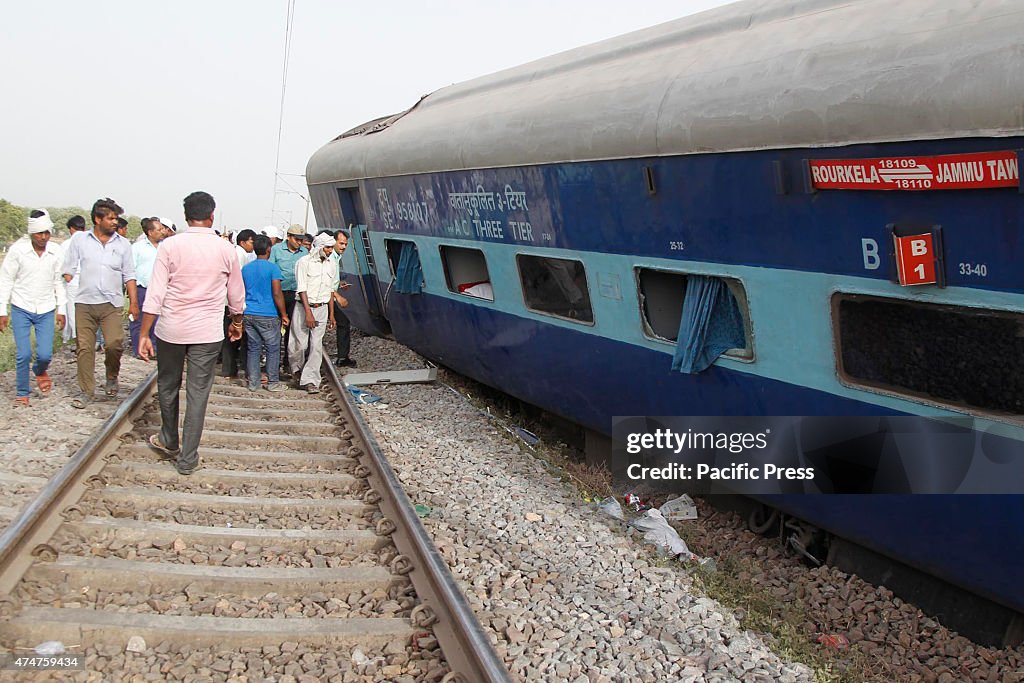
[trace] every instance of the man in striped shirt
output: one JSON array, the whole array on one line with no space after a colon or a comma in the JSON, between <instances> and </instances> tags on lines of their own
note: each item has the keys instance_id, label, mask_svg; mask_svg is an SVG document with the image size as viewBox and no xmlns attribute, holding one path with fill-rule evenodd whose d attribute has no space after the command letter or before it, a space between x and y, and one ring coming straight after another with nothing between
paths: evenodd
<instances>
[{"instance_id":1,"label":"man in striped shirt","mask_svg":"<svg viewBox=\"0 0 1024 683\"><path fill-rule=\"evenodd\" d=\"M105 342L106 395L112 399L118 395L118 383L124 335L122 316L125 290L129 299L129 315L134 318L141 315L137 301L135 272L130 241L116 233L119 217L124 210L111 199L105 198L95 201L91 214L94 229L74 235L69 241L64 259L63 272L65 280L70 282L75 273L79 273L79 288L76 295L77 361L78 384L81 392L71 403L72 407L83 408L92 400L95 383L94 375L97 330L102 329Z\"/></svg>"}]
</instances>

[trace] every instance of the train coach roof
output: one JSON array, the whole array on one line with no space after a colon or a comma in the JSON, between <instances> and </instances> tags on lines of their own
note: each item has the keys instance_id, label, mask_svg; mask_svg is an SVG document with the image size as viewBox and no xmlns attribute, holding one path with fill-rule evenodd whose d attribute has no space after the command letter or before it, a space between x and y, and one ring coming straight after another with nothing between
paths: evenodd
<instances>
[{"instance_id":1,"label":"train coach roof","mask_svg":"<svg viewBox=\"0 0 1024 683\"><path fill-rule=\"evenodd\" d=\"M356 128L318 150L307 164L309 184L424 172L615 158L942 138L1021 135L1024 126L1024 2L1017 0L832 0L748 0L580 48L436 91L405 113Z\"/></svg>"}]
</instances>

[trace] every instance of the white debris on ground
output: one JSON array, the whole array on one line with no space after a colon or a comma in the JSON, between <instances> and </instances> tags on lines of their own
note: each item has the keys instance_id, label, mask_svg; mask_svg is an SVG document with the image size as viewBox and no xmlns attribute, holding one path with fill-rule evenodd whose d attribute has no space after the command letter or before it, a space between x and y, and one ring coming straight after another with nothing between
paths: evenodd
<instances>
[{"instance_id":1,"label":"white debris on ground","mask_svg":"<svg viewBox=\"0 0 1024 683\"><path fill-rule=\"evenodd\" d=\"M596 510L467 401L440 384L367 386L384 400L360 407L412 500L430 509L423 522L467 595L470 604L515 678L524 681L569 681L576 683L624 681L813 681L813 672L802 664L782 661L753 633L743 631L729 610L690 591L690 579L677 563L653 561L640 543L612 530L617 523ZM354 346L359 373L370 369L406 369L422 366L423 360L395 342L362 336Z\"/></svg>"}]
</instances>

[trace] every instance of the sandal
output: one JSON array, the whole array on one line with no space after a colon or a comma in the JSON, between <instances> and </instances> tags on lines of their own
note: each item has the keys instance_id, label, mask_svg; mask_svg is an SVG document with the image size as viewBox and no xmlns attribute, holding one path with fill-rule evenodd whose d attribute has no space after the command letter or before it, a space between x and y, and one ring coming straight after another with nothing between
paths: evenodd
<instances>
[{"instance_id":1,"label":"sandal","mask_svg":"<svg viewBox=\"0 0 1024 683\"><path fill-rule=\"evenodd\" d=\"M160 453L161 459L171 460L175 460L180 452L180 449L171 449L165 446L162 442L159 434L154 434L149 437L149 443L152 448Z\"/></svg>"},{"instance_id":2,"label":"sandal","mask_svg":"<svg viewBox=\"0 0 1024 683\"><path fill-rule=\"evenodd\" d=\"M75 397L71 402L71 407L78 409L83 409L91 403L92 398L88 396L83 393Z\"/></svg>"},{"instance_id":3,"label":"sandal","mask_svg":"<svg viewBox=\"0 0 1024 683\"><path fill-rule=\"evenodd\" d=\"M117 379L107 379L105 386L105 395L108 397L115 398L118 394L118 383Z\"/></svg>"},{"instance_id":4,"label":"sandal","mask_svg":"<svg viewBox=\"0 0 1024 683\"><path fill-rule=\"evenodd\" d=\"M19 396L14 399L14 403L15 407L29 407L30 403L29 402L29 396Z\"/></svg>"},{"instance_id":5,"label":"sandal","mask_svg":"<svg viewBox=\"0 0 1024 683\"><path fill-rule=\"evenodd\" d=\"M52 380L46 372L36 375L36 381L39 392L44 395L48 394L52 388L53 385Z\"/></svg>"}]
</instances>

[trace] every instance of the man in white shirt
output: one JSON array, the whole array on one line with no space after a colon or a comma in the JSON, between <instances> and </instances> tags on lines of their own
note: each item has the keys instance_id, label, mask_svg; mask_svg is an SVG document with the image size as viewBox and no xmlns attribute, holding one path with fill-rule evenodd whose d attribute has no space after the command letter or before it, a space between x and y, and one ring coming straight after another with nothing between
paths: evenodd
<instances>
[{"instance_id":1,"label":"man in white shirt","mask_svg":"<svg viewBox=\"0 0 1024 683\"><path fill-rule=\"evenodd\" d=\"M136 275L136 287L138 304L140 308L144 305L146 293L156 258L159 243L171 234L170 230L164 227L160 219L156 217L141 219L143 234L132 245L132 250ZM139 358L139 336L142 322L141 317L130 320L129 325L129 331L134 355ZM155 334L151 334L152 338L155 345Z\"/></svg>"},{"instance_id":2,"label":"man in white shirt","mask_svg":"<svg viewBox=\"0 0 1024 683\"><path fill-rule=\"evenodd\" d=\"M49 243L53 224L45 210L33 210L28 220L28 234L11 247L0 268L0 332L4 331L9 322L14 332L16 347L16 405L29 406L29 368L32 356L30 333L34 328L36 340L36 363L32 368L40 394L46 395L52 387L52 381L47 372L52 356L54 330L63 328L65 322L64 309L66 297L62 273L62 252L58 245Z\"/></svg>"},{"instance_id":3,"label":"man in white shirt","mask_svg":"<svg viewBox=\"0 0 1024 683\"><path fill-rule=\"evenodd\" d=\"M77 272L72 274L72 279L66 283L66 304L64 310L66 321L63 331L63 340L65 344L76 338L75 317L75 297L78 290L79 276ZM86 228L85 218L79 214L69 218L66 224L69 236L67 245L72 237L78 232L83 232Z\"/></svg>"},{"instance_id":4,"label":"man in white shirt","mask_svg":"<svg viewBox=\"0 0 1024 683\"><path fill-rule=\"evenodd\" d=\"M255 231L250 229L244 229L237 234L235 251L238 258L240 268L256 260L257 256L254 251L254 239L256 235Z\"/></svg>"},{"instance_id":5,"label":"man in white shirt","mask_svg":"<svg viewBox=\"0 0 1024 683\"><path fill-rule=\"evenodd\" d=\"M310 393L319 393L320 369L323 357L322 341L325 331L335 329L335 319L332 304L339 282L339 271L337 261L332 258L336 241L333 235L324 231L313 240L313 251L298 260L295 267L296 283L296 299L289 332L288 359L293 377L298 377L298 385Z\"/></svg>"}]
</instances>

